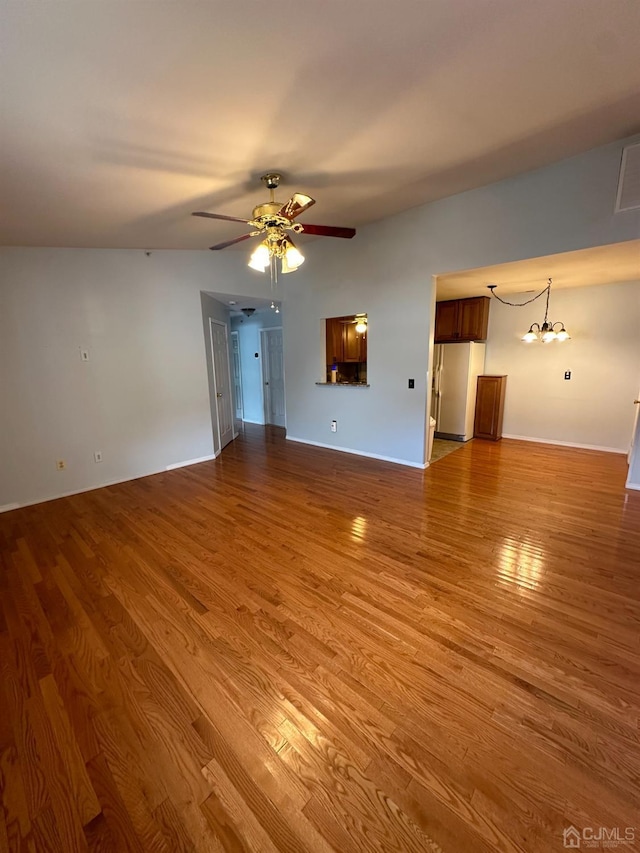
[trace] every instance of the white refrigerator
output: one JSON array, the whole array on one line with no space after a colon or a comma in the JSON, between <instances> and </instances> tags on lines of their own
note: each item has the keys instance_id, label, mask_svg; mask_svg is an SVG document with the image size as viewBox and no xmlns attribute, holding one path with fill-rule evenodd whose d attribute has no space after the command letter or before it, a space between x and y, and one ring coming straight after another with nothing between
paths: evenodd
<instances>
[{"instance_id":1,"label":"white refrigerator","mask_svg":"<svg viewBox=\"0 0 640 853\"><path fill-rule=\"evenodd\" d=\"M434 348L434 355L432 389L432 415L436 421L435 433L437 437L463 441L467 441L473 437L477 381L477 377L484 372L485 354L485 343L469 342L462 343L437 344Z\"/></svg>"}]
</instances>

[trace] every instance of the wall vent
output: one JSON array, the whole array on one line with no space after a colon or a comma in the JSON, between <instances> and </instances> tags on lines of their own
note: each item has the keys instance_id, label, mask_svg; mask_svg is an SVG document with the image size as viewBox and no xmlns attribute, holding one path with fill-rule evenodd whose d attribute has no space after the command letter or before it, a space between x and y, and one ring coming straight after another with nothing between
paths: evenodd
<instances>
[{"instance_id":1,"label":"wall vent","mask_svg":"<svg viewBox=\"0 0 640 853\"><path fill-rule=\"evenodd\" d=\"M640 209L640 143L627 146L623 149L617 193L615 212L619 212Z\"/></svg>"}]
</instances>

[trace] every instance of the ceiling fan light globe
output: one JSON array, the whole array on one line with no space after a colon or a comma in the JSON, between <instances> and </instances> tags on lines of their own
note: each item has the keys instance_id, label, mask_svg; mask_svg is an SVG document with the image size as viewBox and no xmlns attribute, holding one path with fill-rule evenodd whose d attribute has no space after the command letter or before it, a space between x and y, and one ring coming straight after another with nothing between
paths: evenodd
<instances>
[{"instance_id":1,"label":"ceiling fan light globe","mask_svg":"<svg viewBox=\"0 0 640 853\"><path fill-rule=\"evenodd\" d=\"M522 337L522 341L529 343L536 341L538 337L531 327L530 330Z\"/></svg>"},{"instance_id":2,"label":"ceiling fan light globe","mask_svg":"<svg viewBox=\"0 0 640 853\"><path fill-rule=\"evenodd\" d=\"M290 242L285 251L284 259L286 260L286 264L290 271L297 269L304 262L305 258L297 248Z\"/></svg>"},{"instance_id":3,"label":"ceiling fan light globe","mask_svg":"<svg viewBox=\"0 0 640 853\"><path fill-rule=\"evenodd\" d=\"M560 342L564 341L569 340L571 336L569 334L564 327L556 334L556 339Z\"/></svg>"},{"instance_id":4,"label":"ceiling fan light globe","mask_svg":"<svg viewBox=\"0 0 640 853\"><path fill-rule=\"evenodd\" d=\"M270 252L268 246L262 241L256 248L250 257L248 264L249 267L257 271L264 272L268 266L270 261Z\"/></svg>"}]
</instances>

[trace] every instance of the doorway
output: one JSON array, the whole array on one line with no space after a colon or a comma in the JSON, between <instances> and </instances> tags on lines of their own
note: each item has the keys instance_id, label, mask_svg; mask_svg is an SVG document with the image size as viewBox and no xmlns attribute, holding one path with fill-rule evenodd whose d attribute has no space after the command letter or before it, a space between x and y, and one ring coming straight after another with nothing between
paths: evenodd
<instances>
[{"instance_id":1,"label":"doorway","mask_svg":"<svg viewBox=\"0 0 640 853\"><path fill-rule=\"evenodd\" d=\"M234 438L233 415L234 409L231 388L231 378L229 358L229 344L226 324L210 318L210 333L215 401L216 416L216 424L220 451Z\"/></svg>"},{"instance_id":2,"label":"doorway","mask_svg":"<svg viewBox=\"0 0 640 853\"><path fill-rule=\"evenodd\" d=\"M286 426L285 405L285 391L283 357L283 341L282 328L267 328L261 330L261 340L264 395L264 413L265 423L282 427Z\"/></svg>"}]
</instances>

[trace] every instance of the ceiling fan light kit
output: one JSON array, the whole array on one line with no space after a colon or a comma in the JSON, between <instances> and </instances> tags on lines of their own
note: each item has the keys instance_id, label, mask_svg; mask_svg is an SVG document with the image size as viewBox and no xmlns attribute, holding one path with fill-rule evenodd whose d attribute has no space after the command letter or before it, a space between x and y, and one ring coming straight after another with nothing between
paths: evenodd
<instances>
[{"instance_id":1,"label":"ceiling fan light kit","mask_svg":"<svg viewBox=\"0 0 640 853\"><path fill-rule=\"evenodd\" d=\"M513 303L503 299L495 293L496 286L495 284L487 286L490 291L492 296L502 303L512 307L521 307L530 303L536 300L546 293L546 304L544 320L542 324L533 323L521 339L524 343L531 343L537 341L544 343L549 343L555 341L561 342L572 339L565 327L564 323L560 321L552 322L548 318L550 295L552 283L552 279L549 277L547 285L542 291L527 301L520 303ZM559 325L560 329L556 330Z\"/></svg>"},{"instance_id":2,"label":"ceiling fan light kit","mask_svg":"<svg viewBox=\"0 0 640 853\"><path fill-rule=\"evenodd\" d=\"M299 234L306 233L318 236L326 236L350 239L356 234L355 229L350 228L304 224L292 221L314 204L316 200L303 193L294 193L288 201L283 204L275 200L275 191L279 185L281 178L279 173L271 172L262 176L262 181L270 193L270 200L254 207L251 219L246 219L200 211L192 213L196 216L244 223L252 227L252 231L239 237L211 246L211 250L220 250L234 244L256 236L263 236L262 241L252 253L247 266L262 273L269 267L273 284L277 275L276 261L280 260L280 271L285 275L299 268L304 261L304 257L292 240L288 232Z\"/></svg>"}]
</instances>

